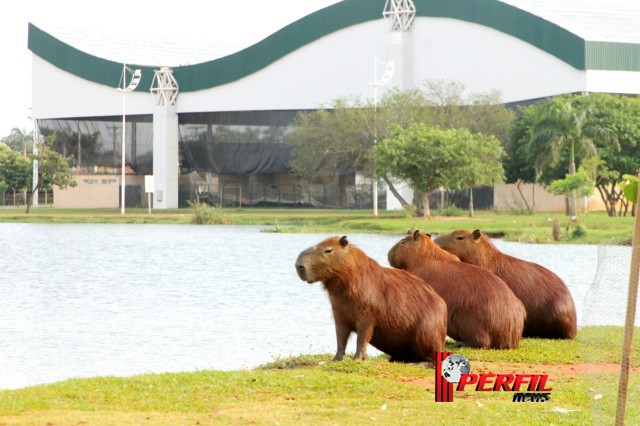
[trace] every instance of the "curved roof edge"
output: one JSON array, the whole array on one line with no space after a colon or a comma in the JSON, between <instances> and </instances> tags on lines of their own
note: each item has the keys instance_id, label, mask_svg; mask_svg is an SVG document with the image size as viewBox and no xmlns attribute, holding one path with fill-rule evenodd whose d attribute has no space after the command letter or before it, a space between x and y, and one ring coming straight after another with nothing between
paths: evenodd
<instances>
[{"instance_id":1,"label":"curved roof edge","mask_svg":"<svg viewBox=\"0 0 640 426\"><path fill-rule=\"evenodd\" d=\"M456 19L489 27L522 40L556 57L577 69L629 71L640 71L640 44L587 41L563 28L528 12L497 0L414 0L417 16ZM297 20L255 44L236 53L214 60L198 64L173 68L180 85L181 92L191 92L210 88L235 81L261 69L301 47L336 31L355 25L382 18L385 0L344 0ZM122 71L122 64L85 53L57 39L30 23L28 47L33 53L59 68L86 80L113 87L117 87ZM156 67L131 65L143 69L143 78L137 89L149 91Z\"/></svg>"}]
</instances>

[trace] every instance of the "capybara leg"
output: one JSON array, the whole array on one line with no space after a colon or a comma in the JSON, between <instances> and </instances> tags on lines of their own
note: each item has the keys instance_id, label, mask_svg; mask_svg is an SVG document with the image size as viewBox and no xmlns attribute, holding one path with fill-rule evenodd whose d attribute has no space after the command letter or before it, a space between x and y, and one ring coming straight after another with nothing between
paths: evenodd
<instances>
[{"instance_id":1,"label":"capybara leg","mask_svg":"<svg viewBox=\"0 0 640 426\"><path fill-rule=\"evenodd\" d=\"M368 321L362 321L357 324L357 339L356 352L353 359L356 360L366 359L366 355L367 347L373 335L374 327L372 323Z\"/></svg>"},{"instance_id":2,"label":"capybara leg","mask_svg":"<svg viewBox=\"0 0 640 426\"><path fill-rule=\"evenodd\" d=\"M338 361L342 360L345 353L347 344L351 331L349 328L343 325L336 323L335 328L336 326L337 350L333 361Z\"/></svg>"}]
</instances>

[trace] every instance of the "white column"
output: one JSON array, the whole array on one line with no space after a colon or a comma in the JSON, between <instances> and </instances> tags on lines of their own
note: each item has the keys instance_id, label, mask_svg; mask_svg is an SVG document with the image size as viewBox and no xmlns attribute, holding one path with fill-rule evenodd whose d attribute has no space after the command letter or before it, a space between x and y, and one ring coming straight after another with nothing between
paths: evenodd
<instances>
[{"instance_id":1,"label":"white column","mask_svg":"<svg viewBox=\"0 0 640 426\"><path fill-rule=\"evenodd\" d=\"M179 138L178 118L176 102L178 95L178 85L170 68L163 67L155 72L151 90L155 100L155 106L153 118L153 160L154 194L153 209L173 209L178 208L179 156L178 144Z\"/></svg>"},{"instance_id":2,"label":"white column","mask_svg":"<svg viewBox=\"0 0 640 426\"><path fill-rule=\"evenodd\" d=\"M178 137L178 118L177 109L175 104L170 106L156 106L153 115L153 160L154 194L153 209L171 209L178 208L178 180L179 176Z\"/></svg>"}]
</instances>

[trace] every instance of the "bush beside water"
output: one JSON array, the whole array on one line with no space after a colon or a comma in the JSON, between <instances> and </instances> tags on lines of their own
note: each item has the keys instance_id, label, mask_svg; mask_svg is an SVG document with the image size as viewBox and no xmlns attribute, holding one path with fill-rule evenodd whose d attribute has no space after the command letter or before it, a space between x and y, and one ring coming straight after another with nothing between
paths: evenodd
<instances>
[{"instance_id":1,"label":"bush beside water","mask_svg":"<svg viewBox=\"0 0 640 426\"><path fill-rule=\"evenodd\" d=\"M189 205L193 213L192 223L197 224L231 224L232 222L228 215L224 212L222 208L211 206L205 203L195 202L190 202Z\"/></svg>"}]
</instances>

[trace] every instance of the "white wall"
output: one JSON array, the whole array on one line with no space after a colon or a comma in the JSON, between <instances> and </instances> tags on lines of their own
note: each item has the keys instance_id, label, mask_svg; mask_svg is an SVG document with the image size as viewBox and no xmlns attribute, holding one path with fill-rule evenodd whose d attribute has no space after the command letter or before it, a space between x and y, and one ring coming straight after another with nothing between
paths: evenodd
<instances>
[{"instance_id":1,"label":"white wall","mask_svg":"<svg viewBox=\"0 0 640 426\"><path fill-rule=\"evenodd\" d=\"M551 55L527 43L493 29L476 24L445 18L418 18L413 30L414 58L416 84L428 79L442 79L462 82L470 92L485 92L495 89L501 90L504 103L538 98L558 94L584 90L586 83L586 71L580 71Z\"/></svg>"},{"instance_id":2,"label":"white wall","mask_svg":"<svg viewBox=\"0 0 640 426\"><path fill-rule=\"evenodd\" d=\"M123 115L122 93L116 89L117 80L113 88L82 79L63 71L35 55L32 55L32 105L34 118L61 118ZM149 92L137 91L126 94L126 114L149 114L153 112L154 101L152 96Z\"/></svg>"},{"instance_id":3,"label":"white wall","mask_svg":"<svg viewBox=\"0 0 640 426\"><path fill-rule=\"evenodd\" d=\"M506 103L571 92L594 91L637 94L640 90L640 76L636 73L596 71L579 71L551 55L518 39L481 25L445 18L416 18L413 30L406 43L412 54L410 62L411 70L402 73L412 76L414 86L428 79L442 79L462 82L471 92L484 92L499 89ZM297 50L260 71L234 82L210 89L180 94L177 103L178 113L187 112L295 109L310 109L329 104L335 98L349 95L373 98L373 88L366 83L373 80L373 59L376 54L383 63L392 58L391 37L386 22L381 20L352 26L324 37ZM122 94L114 88L92 83L66 73L34 55L33 60L33 111L36 118L122 115ZM152 114L154 104L150 93L134 92L127 95L127 114ZM379 95L400 82L400 76L394 76L392 82L379 90ZM383 64L378 72L383 73Z\"/></svg>"}]
</instances>

